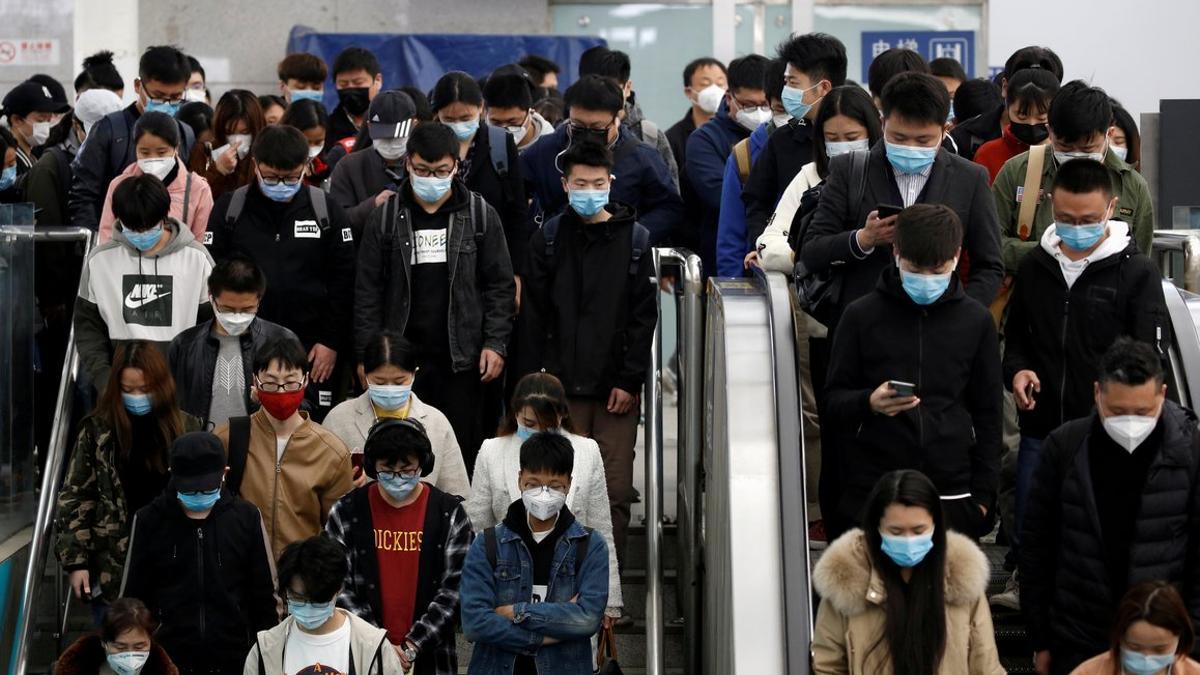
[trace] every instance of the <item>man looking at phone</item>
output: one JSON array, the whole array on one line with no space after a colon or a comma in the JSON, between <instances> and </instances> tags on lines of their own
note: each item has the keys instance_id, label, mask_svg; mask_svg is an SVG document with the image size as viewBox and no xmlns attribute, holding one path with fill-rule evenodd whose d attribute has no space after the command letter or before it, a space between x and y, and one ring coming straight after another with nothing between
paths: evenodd
<instances>
[{"instance_id":1,"label":"man looking at phone","mask_svg":"<svg viewBox=\"0 0 1200 675\"><path fill-rule=\"evenodd\" d=\"M975 539L990 531L998 485L1001 442L1001 372L996 329L987 308L967 296L956 270L962 252L963 228L957 215L948 206L919 204L906 209L894 219L894 242L887 250L895 263L884 268L875 289L851 304L843 313L833 340L821 431L832 431L842 454L841 495L835 510L822 510L830 542L859 520L859 511L876 482L883 474L900 469L917 469L929 475L940 492L948 526Z\"/></svg>"}]
</instances>

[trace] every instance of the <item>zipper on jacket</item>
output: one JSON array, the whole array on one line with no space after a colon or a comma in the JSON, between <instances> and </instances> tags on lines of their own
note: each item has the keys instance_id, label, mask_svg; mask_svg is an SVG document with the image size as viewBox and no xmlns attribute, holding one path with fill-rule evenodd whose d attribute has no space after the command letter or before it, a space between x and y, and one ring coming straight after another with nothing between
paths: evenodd
<instances>
[{"instance_id":1,"label":"zipper on jacket","mask_svg":"<svg viewBox=\"0 0 1200 675\"><path fill-rule=\"evenodd\" d=\"M924 319L927 314L926 310L921 310L918 320L918 361L917 386L917 394L923 393L922 387L923 381L923 327ZM916 408L918 423L919 445L923 453L925 447L924 444L923 421L922 406L918 405Z\"/></svg>"},{"instance_id":2,"label":"zipper on jacket","mask_svg":"<svg viewBox=\"0 0 1200 675\"><path fill-rule=\"evenodd\" d=\"M199 613L200 625L200 636L202 641L206 635L205 618L205 601L206 595L204 587L205 576L204 567L204 539L202 526L197 526L197 554L201 600Z\"/></svg>"},{"instance_id":3,"label":"zipper on jacket","mask_svg":"<svg viewBox=\"0 0 1200 675\"><path fill-rule=\"evenodd\" d=\"M1059 420L1057 426L1065 422L1065 395L1067 375L1068 361L1066 352L1070 311L1070 296L1071 290L1068 288L1064 303L1063 316L1063 321L1061 338L1060 351L1063 366L1060 381L1059 399L1060 413Z\"/></svg>"},{"instance_id":4,"label":"zipper on jacket","mask_svg":"<svg viewBox=\"0 0 1200 675\"><path fill-rule=\"evenodd\" d=\"M448 215L447 230L447 262L449 273L447 309L447 329L451 342L454 342L453 318L454 314L454 296L453 291L455 278L458 266L458 256L456 256L455 263L450 265L449 253L451 239L454 235L453 224L458 218L456 212ZM471 214L470 203L468 203L466 220L470 220ZM451 361L453 365L454 356L451 352ZM465 232L467 227L460 228ZM461 254L461 239L460 241L460 256ZM468 223L473 227L474 223Z\"/></svg>"},{"instance_id":5,"label":"zipper on jacket","mask_svg":"<svg viewBox=\"0 0 1200 675\"><path fill-rule=\"evenodd\" d=\"M284 447L283 453L279 453L276 461L273 484L272 504L271 543L272 551L274 551L277 529L278 493L278 489L281 472L282 457L286 452L288 443L290 445L290 436L287 443Z\"/></svg>"}]
</instances>

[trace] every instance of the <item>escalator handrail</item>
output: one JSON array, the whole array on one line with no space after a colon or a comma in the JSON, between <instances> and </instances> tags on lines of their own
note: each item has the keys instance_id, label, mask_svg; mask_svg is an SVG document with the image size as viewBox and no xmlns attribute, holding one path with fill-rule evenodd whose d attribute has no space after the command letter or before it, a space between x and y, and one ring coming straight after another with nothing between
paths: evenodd
<instances>
[{"instance_id":1,"label":"escalator handrail","mask_svg":"<svg viewBox=\"0 0 1200 675\"><path fill-rule=\"evenodd\" d=\"M754 265L755 276L765 292L771 341L780 492L782 565L783 570L785 650L788 675L805 675L809 674L813 620L811 606L812 591L810 574L811 566L808 537L807 484L804 437L802 425L802 400L797 359L796 337L789 281L782 273L765 271Z\"/></svg>"},{"instance_id":2,"label":"escalator handrail","mask_svg":"<svg viewBox=\"0 0 1200 675\"><path fill-rule=\"evenodd\" d=\"M13 675L25 675L29 656L29 644L32 638L34 622L34 605L40 592L46 556L53 528L54 511L61 482L69 439L75 384L79 366L79 357L75 347L75 332L73 324L68 335L66 358L63 365L50 440L43 472L27 570L25 575L15 633L17 643L14 650ZM35 242L62 242L79 241L83 243L85 261L90 252L94 239L94 231L83 227L40 228L34 232L25 231L25 236L32 236Z\"/></svg>"}]
</instances>

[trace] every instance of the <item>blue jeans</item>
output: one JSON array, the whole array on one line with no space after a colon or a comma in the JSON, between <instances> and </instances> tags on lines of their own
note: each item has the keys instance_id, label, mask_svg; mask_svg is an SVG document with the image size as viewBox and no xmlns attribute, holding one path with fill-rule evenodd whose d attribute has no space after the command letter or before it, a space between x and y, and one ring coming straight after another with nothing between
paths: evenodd
<instances>
[{"instance_id":1,"label":"blue jeans","mask_svg":"<svg viewBox=\"0 0 1200 675\"><path fill-rule=\"evenodd\" d=\"M1015 513L1016 531L1010 533L1012 545L1011 549L1013 557L1017 558L1025 513L1035 474L1041 459L1041 452L1044 439L1022 436L1019 445L1016 485L1016 498Z\"/></svg>"}]
</instances>

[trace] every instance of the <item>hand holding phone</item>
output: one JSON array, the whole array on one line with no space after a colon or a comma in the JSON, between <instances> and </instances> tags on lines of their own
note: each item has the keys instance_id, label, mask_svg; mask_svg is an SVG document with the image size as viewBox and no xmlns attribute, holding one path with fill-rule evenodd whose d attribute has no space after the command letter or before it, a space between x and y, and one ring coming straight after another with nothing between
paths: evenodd
<instances>
[{"instance_id":1,"label":"hand holding phone","mask_svg":"<svg viewBox=\"0 0 1200 675\"><path fill-rule=\"evenodd\" d=\"M902 212L904 207L900 206L884 204L880 204L875 208L879 218L883 219L898 215Z\"/></svg>"},{"instance_id":2,"label":"hand holding phone","mask_svg":"<svg viewBox=\"0 0 1200 675\"><path fill-rule=\"evenodd\" d=\"M888 384L895 393L894 395L898 397L908 397L915 396L915 385L912 383L895 380L889 380Z\"/></svg>"},{"instance_id":3,"label":"hand holding phone","mask_svg":"<svg viewBox=\"0 0 1200 675\"><path fill-rule=\"evenodd\" d=\"M900 381L891 380L881 384L870 395L869 404L873 412L889 416L893 416L916 407L920 403L920 399L915 396L915 385Z\"/></svg>"}]
</instances>

